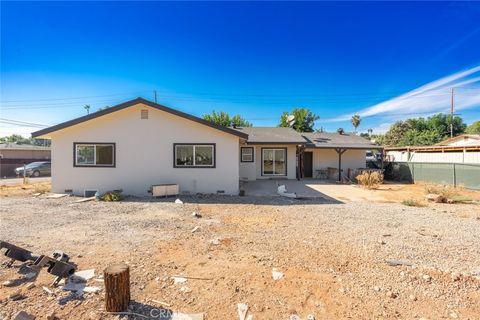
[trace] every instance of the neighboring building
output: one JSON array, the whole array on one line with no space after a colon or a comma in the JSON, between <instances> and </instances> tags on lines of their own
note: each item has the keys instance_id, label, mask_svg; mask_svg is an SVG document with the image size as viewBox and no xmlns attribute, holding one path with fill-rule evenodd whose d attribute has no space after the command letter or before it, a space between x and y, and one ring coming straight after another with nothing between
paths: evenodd
<instances>
[{"instance_id":1,"label":"neighboring building","mask_svg":"<svg viewBox=\"0 0 480 320\"><path fill-rule=\"evenodd\" d=\"M33 137L52 139L52 188L54 192L70 191L76 194L84 194L85 190L97 190L101 192L120 189L126 194L147 195L147 190L153 185L170 183L179 185L181 193L214 193L239 194L239 180L276 179L295 179L299 177L315 177L316 169L338 168L341 159L343 171L365 167L365 150L377 147L359 136L318 133L299 134L290 128L229 128L218 126L207 121L141 98L137 99L33 133Z\"/></svg>"},{"instance_id":2,"label":"neighboring building","mask_svg":"<svg viewBox=\"0 0 480 320\"><path fill-rule=\"evenodd\" d=\"M0 144L0 177L10 177L15 176L14 169L18 167L32 162L39 161L49 161L51 157L50 147L46 147L33 145L23 144L9 143Z\"/></svg>"},{"instance_id":3,"label":"neighboring building","mask_svg":"<svg viewBox=\"0 0 480 320\"><path fill-rule=\"evenodd\" d=\"M459 163L480 164L480 135L460 135L456 137L448 139L432 146L418 146L396 147L385 147L385 160L392 162L419 162L442 163Z\"/></svg>"}]
</instances>

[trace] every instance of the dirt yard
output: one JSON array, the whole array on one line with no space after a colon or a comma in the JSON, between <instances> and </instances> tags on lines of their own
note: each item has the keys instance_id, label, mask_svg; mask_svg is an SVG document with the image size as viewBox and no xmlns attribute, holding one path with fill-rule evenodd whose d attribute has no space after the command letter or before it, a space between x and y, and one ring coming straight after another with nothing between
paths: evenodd
<instances>
[{"instance_id":1,"label":"dirt yard","mask_svg":"<svg viewBox=\"0 0 480 320\"><path fill-rule=\"evenodd\" d=\"M18 312L23 310L42 319L53 319L52 312L60 319L160 319L156 310L162 307L189 314L203 314L205 319L238 319L237 303L246 303L254 319L291 319L294 314L305 320L309 314L319 319L480 319L480 206L473 204L429 204L424 207L408 207L397 202L419 192L418 186L385 192L392 202L359 201L331 202L321 199L300 201L276 197L181 197L185 204L175 204L173 200L129 199L119 202L93 202L75 203L80 198L68 197L50 200L45 194L34 198L33 193L46 191L47 186L22 188L2 187L0 213L0 239L29 249L37 253L49 254L57 248L69 253L79 270L95 269L95 277L88 282L88 286L100 287L100 292L76 294L49 286L54 278L43 270L36 279L25 279L17 262L13 268L0 268L0 319L13 319ZM126 261L131 267L132 301L130 311L137 315L123 316L104 313L102 272L107 265ZM187 277L186 282L174 284L173 276ZM277 280L272 279L273 267L284 276ZM8 298L19 291L21 299L17 300ZM198 212L202 217L193 217L191 212Z\"/></svg>"}]
</instances>

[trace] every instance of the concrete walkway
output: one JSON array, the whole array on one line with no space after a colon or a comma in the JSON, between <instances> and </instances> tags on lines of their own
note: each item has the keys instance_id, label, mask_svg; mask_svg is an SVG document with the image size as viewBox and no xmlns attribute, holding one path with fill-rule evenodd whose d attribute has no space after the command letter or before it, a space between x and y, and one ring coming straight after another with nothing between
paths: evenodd
<instances>
[{"instance_id":1,"label":"concrete walkway","mask_svg":"<svg viewBox=\"0 0 480 320\"><path fill-rule=\"evenodd\" d=\"M366 202L370 201L383 202L387 200L383 195L376 191L363 189L354 184L343 184L332 181L319 180L313 179L306 179L302 180L260 180L244 182L243 185L247 196L277 196L277 189L279 185L285 185L288 192L295 192L299 197L316 198L321 198L338 202Z\"/></svg>"}]
</instances>

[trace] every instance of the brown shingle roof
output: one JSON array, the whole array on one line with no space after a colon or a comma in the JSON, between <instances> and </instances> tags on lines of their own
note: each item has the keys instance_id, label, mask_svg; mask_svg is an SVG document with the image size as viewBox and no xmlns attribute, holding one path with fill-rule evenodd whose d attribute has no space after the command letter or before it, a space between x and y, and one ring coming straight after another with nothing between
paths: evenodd
<instances>
[{"instance_id":1,"label":"brown shingle roof","mask_svg":"<svg viewBox=\"0 0 480 320\"><path fill-rule=\"evenodd\" d=\"M301 133L306 140L306 147L325 148L340 148L363 149L370 149L381 148L381 147L364 138L354 134L350 133L343 134L333 133Z\"/></svg>"},{"instance_id":2,"label":"brown shingle roof","mask_svg":"<svg viewBox=\"0 0 480 320\"><path fill-rule=\"evenodd\" d=\"M302 135L291 128L271 127L242 127L233 129L243 133L248 134L248 138L247 143L252 144L303 144L306 142Z\"/></svg>"}]
</instances>

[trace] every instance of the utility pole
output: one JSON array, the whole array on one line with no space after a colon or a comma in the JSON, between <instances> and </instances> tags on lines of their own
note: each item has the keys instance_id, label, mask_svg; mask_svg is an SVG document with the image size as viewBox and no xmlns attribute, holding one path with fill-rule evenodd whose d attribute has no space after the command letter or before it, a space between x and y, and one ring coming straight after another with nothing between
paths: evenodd
<instances>
[{"instance_id":1,"label":"utility pole","mask_svg":"<svg viewBox=\"0 0 480 320\"><path fill-rule=\"evenodd\" d=\"M450 127L450 133L451 139L453 136L453 124L454 106L454 102L455 88L452 88L451 91L451 104L450 113L451 117L450 122L451 120Z\"/></svg>"},{"instance_id":2,"label":"utility pole","mask_svg":"<svg viewBox=\"0 0 480 320\"><path fill-rule=\"evenodd\" d=\"M154 102L157 103L157 91L155 90L153 91L154 95Z\"/></svg>"}]
</instances>

